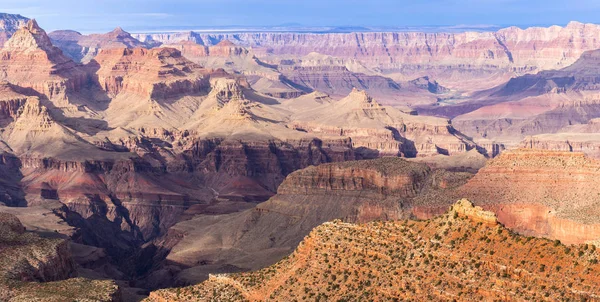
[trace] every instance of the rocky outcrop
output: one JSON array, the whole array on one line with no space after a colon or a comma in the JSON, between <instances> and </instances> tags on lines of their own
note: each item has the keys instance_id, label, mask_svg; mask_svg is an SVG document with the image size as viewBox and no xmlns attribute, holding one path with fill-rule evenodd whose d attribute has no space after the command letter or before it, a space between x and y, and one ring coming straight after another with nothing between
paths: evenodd
<instances>
[{"instance_id":1,"label":"rocky outcrop","mask_svg":"<svg viewBox=\"0 0 600 302\"><path fill-rule=\"evenodd\" d=\"M421 195L452 189L463 183L470 175L431 170L424 164L414 163L398 158L389 157L373 160L351 161L313 166L291 173L278 188L277 195L251 209L236 213L221 215L199 215L188 221L183 221L170 228L177 240L168 253L161 267L155 268L153 275L159 275L172 269L172 263L180 266L173 279L175 284L183 285L204 280L210 272L252 270L271 264L288 254L312 228L326 221L341 219L350 222L364 222L376 220L395 220L413 216L413 200Z\"/></svg>"},{"instance_id":2,"label":"rocky outcrop","mask_svg":"<svg viewBox=\"0 0 600 302\"><path fill-rule=\"evenodd\" d=\"M490 161L466 184L458 189L458 195L465 196L484 208L496 212L499 222L507 227L523 234L539 236L560 240L567 243L581 243L600 239L600 223L597 219L600 207L597 197L600 193L596 179L600 169L600 164L595 160L588 158L582 153L524 149L503 152L500 156Z\"/></svg>"},{"instance_id":3,"label":"rocky outcrop","mask_svg":"<svg viewBox=\"0 0 600 302\"><path fill-rule=\"evenodd\" d=\"M465 217L477 223L482 223L486 224L490 226L495 226L499 223L494 212L486 211L482 208L478 206L474 206L469 200L465 199L461 199L454 204L450 209L449 214L453 216L455 212L457 216Z\"/></svg>"},{"instance_id":4,"label":"rocky outcrop","mask_svg":"<svg viewBox=\"0 0 600 302\"><path fill-rule=\"evenodd\" d=\"M204 283L182 288L157 290L151 293L146 301L204 301L214 299L243 301L278 300L311 300L318 296L328 300L419 300L425 297L429 300L456 300L460 301L506 299L531 300L549 300L560 296L570 299L593 299L599 293L595 283L598 277L587 272L600 269L597 259L598 251L588 245L566 246L557 241L520 236L495 223L494 214L475 207L468 200L461 200L436 219L420 221L372 222L365 224L352 224L339 221L327 222L315 228L300 244L293 254L277 263L261 270L234 274L214 274ZM313 282L325 285L320 287L312 286Z\"/></svg>"},{"instance_id":5,"label":"rocky outcrop","mask_svg":"<svg viewBox=\"0 0 600 302\"><path fill-rule=\"evenodd\" d=\"M4 44L17 30L25 25L29 19L20 15L10 14L4 13L0 13L0 49Z\"/></svg>"},{"instance_id":6,"label":"rocky outcrop","mask_svg":"<svg viewBox=\"0 0 600 302\"><path fill-rule=\"evenodd\" d=\"M144 97L156 99L162 99L179 95L194 94L207 90L209 86L207 74L203 69L182 57L180 51L170 48L162 48L149 50L141 48L130 49L126 48L105 49L93 60L99 67L96 73L100 85L112 98L122 92L138 94Z\"/></svg>"},{"instance_id":7,"label":"rocky outcrop","mask_svg":"<svg viewBox=\"0 0 600 302\"><path fill-rule=\"evenodd\" d=\"M68 102L68 91L78 91L87 81L87 76L74 62L64 56L59 48L54 47L44 30L40 28L35 20L30 20L25 27L21 28L4 44L4 48L0 51L0 69L2 73L0 80L9 82L14 85L30 89L41 95L57 101L57 105L65 106Z\"/></svg>"},{"instance_id":8,"label":"rocky outcrop","mask_svg":"<svg viewBox=\"0 0 600 302\"><path fill-rule=\"evenodd\" d=\"M74 265L71 255L68 242L63 239L47 239L33 233L26 232L24 227L15 216L4 213L0 213L0 263L0 299L5 300L27 301L43 299L54 301L59 301L67 298L72 299L93 299L97 301L120 301L120 294L118 286L113 281L92 281L79 278L75 279L66 279L73 276L75 272Z\"/></svg>"},{"instance_id":9,"label":"rocky outcrop","mask_svg":"<svg viewBox=\"0 0 600 302\"><path fill-rule=\"evenodd\" d=\"M147 47L148 45L137 40L121 28L117 27L113 31L103 34L97 34L83 35L78 32L69 30L60 30L49 33L50 38L54 44L65 52L65 54L75 61L85 63L91 61L102 49L123 48L130 48Z\"/></svg>"},{"instance_id":10,"label":"rocky outcrop","mask_svg":"<svg viewBox=\"0 0 600 302\"><path fill-rule=\"evenodd\" d=\"M381 156L395 156L402 155L407 157L428 156L439 154L448 155L465 152L475 148L475 144L466 137L456 131L447 120L439 118L414 116L403 112L395 108L381 105L365 92L354 89L347 97L337 102L333 102L299 114L294 116L294 120L289 126L297 130L328 136L346 136L352 139L354 147L358 149L363 148L365 152L372 153Z\"/></svg>"}]
</instances>

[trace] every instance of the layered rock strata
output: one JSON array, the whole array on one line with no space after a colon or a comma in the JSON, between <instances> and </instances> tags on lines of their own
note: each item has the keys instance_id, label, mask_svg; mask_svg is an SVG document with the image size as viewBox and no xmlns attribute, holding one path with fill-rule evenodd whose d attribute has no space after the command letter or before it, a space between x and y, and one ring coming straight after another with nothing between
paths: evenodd
<instances>
[{"instance_id":1,"label":"layered rock strata","mask_svg":"<svg viewBox=\"0 0 600 302\"><path fill-rule=\"evenodd\" d=\"M331 300L418 300L423 299L469 301L473 299L498 299L553 300L557 297L572 299L592 299L597 295L596 276L592 272L600 270L597 260L598 252L587 245L569 246L547 240L516 235L498 223L493 213L474 206L467 200L460 200L443 215L432 220L418 221L375 222L365 224L352 224L339 221L328 222L314 229L302 242L290 257L259 271L235 274L215 274L202 284L176 289L166 289L152 292L146 301L186 301L225 300L251 301L324 299ZM324 285L315 287L313 283Z\"/></svg>"},{"instance_id":2,"label":"layered rock strata","mask_svg":"<svg viewBox=\"0 0 600 302\"><path fill-rule=\"evenodd\" d=\"M68 278L73 277L75 271L74 264L67 241L62 239L47 239L33 233L27 232L16 216L0 212L0 299L14 301L32 301L41 299L45 301L63 301L67 299L103 301L121 301L119 287L112 281L87 280L82 278Z\"/></svg>"}]
</instances>

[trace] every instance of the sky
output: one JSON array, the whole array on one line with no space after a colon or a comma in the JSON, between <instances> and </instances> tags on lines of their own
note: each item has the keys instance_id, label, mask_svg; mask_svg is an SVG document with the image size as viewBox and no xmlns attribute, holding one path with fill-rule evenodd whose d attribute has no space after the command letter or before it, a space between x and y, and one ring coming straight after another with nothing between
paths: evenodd
<instances>
[{"instance_id":1,"label":"sky","mask_svg":"<svg viewBox=\"0 0 600 302\"><path fill-rule=\"evenodd\" d=\"M107 31L118 26L130 31L167 28L171 29L197 27L244 26L275 26L285 24L298 24L306 26L379 26L402 27L470 25L469 26L493 25L500 26L564 25L572 20L589 23L600 23L600 0L361 0L179 0L0 0L0 12L15 13L31 18L36 18L39 24L47 30L71 29L83 32Z\"/></svg>"}]
</instances>

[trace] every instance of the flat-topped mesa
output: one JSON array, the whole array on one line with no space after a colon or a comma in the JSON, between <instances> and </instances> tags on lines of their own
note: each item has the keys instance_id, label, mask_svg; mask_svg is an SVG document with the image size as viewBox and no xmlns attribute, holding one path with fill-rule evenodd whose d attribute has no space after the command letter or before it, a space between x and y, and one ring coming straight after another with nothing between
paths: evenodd
<instances>
[{"instance_id":1,"label":"flat-topped mesa","mask_svg":"<svg viewBox=\"0 0 600 302\"><path fill-rule=\"evenodd\" d=\"M429 168L423 164L410 162L396 157L384 157L375 160L361 161L353 161L338 163L324 164L317 166L312 166L295 172L289 175L279 187L277 193L281 195L298 194L318 195L322 194L329 195L359 195L364 197L371 195L380 197L385 196L412 197L417 194L418 190L424 185L424 181L430 172Z\"/></svg>"},{"instance_id":2,"label":"flat-topped mesa","mask_svg":"<svg viewBox=\"0 0 600 302\"><path fill-rule=\"evenodd\" d=\"M99 66L97 73L100 86L111 95L115 96L123 92L132 93L155 99L167 98L183 94L195 94L207 89L209 85L208 80L208 71L184 58L179 50L168 48L147 49L141 48L118 48L102 50L95 60Z\"/></svg>"},{"instance_id":3,"label":"flat-topped mesa","mask_svg":"<svg viewBox=\"0 0 600 302\"><path fill-rule=\"evenodd\" d=\"M450 217L453 217L454 213L460 217L465 217L474 221L484 223L490 225L497 225L498 221L495 214L490 211L486 211L482 208L473 204L473 203L466 199L461 199L451 206L449 212Z\"/></svg>"},{"instance_id":4,"label":"flat-topped mesa","mask_svg":"<svg viewBox=\"0 0 600 302\"><path fill-rule=\"evenodd\" d=\"M0 50L0 80L26 88L30 88L52 100L57 100L60 107L68 102L68 92L79 90L87 81L87 75L76 63L64 56L61 50L53 45L44 30L40 28L35 20L30 20L27 25L18 30L5 44L4 49Z\"/></svg>"},{"instance_id":5,"label":"flat-topped mesa","mask_svg":"<svg viewBox=\"0 0 600 302\"><path fill-rule=\"evenodd\" d=\"M239 46L235 45L235 44L228 40L224 40L213 46L208 47L208 56L223 57L238 56L242 55L246 55L250 52L246 48Z\"/></svg>"}]
</instances>

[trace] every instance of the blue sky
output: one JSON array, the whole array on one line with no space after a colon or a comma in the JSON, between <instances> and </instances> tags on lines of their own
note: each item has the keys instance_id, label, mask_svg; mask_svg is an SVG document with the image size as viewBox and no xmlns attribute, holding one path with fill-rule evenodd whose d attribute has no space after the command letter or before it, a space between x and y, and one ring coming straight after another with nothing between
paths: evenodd
<instances>
[{"instance_id":1,"label":"blue sky","mask_svg":"<svg viewBox=\"0 0 600 302\"><path fill-rule=\"evenodd\" d=\"M290 23L296 23L309 26L340 26L344 25L367 26L417 26L440 25L516 25L520 26L537 25L563 25L572 20L583 22L600 23L600 0L405 0L204 0L98 0L94 1L78 0L0 0L0 12L19 13L25 16L37 19L41 26L48 30L63 29L73 29L85 32L94 31L107 31L119 25L127 30L139 30L169 26L175 27L214 26L269 26Z\"/></svg>"}]
</instances>

